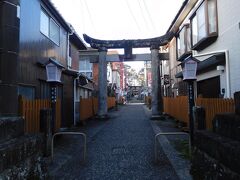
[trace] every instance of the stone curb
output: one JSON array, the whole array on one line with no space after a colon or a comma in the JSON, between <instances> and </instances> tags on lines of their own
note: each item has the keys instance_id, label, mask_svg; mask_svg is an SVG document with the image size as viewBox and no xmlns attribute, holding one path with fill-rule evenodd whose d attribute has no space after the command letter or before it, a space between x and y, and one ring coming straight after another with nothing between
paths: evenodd
<instances>
[{"instance_id":1,"label":"stone curb","mask_svg":"<svg viewBox=\"0 0 240 180\"><path fill-rule=\"evenodd\" d=\"M192 180L192 176L190 174L190 162L180 157L179 153L176 151L170 143L166 136L163 135L157 139L169 161L174 169L180 180ZM162 132L163 132L155 123L155 121L150 121L150 123L152 127L155 134ZM151 117L151 113L144 105L144 111L147 117Z\"/></svg>"}]
</instances>

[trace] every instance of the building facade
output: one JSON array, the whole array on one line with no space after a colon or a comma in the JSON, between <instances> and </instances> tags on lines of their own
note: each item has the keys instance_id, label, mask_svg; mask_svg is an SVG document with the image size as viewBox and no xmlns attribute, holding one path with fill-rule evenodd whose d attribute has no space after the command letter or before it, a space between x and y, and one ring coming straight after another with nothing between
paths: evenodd
<instances>
[{"instance_id":1,"label":"building facade","mask_svg":"<svg viewBox=\"0 0 240 180\"><path fill-rule=\"evenodd\" d=\"M170 65L169 69L171 78L171 94L176 95L186 95L186 84L182 80L182 73L179 64L190 55L198 60L197 77L195 88L196 94L208 98L228 98L233 97L233 93L240 90L240 84L237 80L240 72L238 69L240 65L238 61L240 53L238 49L238 44L240 39L239 35L239 20L240 16L238 10L240 6L240 2L236 0L227 2L223 0L190 0L184 2L181 8L168 30L176 33L176 37L172 39L169 44L170 60Z\"/></svg>"},{"instance_id":2,"label":"building facade","mask_svg":"<svg viewBox=\"0 0 240 180\"><path fill-rule=\"evenodd\" d=\"M14 98L8 100L1 97L3 103L9 101L15 104L17 109L17 97L21 95L24 98L29 100L42 99L50 99L50 85L47 81L45 65L51 57L64 67L61 78L61 82L57 84L57 98L61 100L62 110L61 115L62 123L61 121L62 127L71 126L74 124L75 108L74 100L75 98L76 80L79 76L78 69L79 65L79 50L86 49L85 45L77 35L72 27L67 23L49 0L20 0L22 1L6 2L4 0L4 6L9 6L9 9L15 9L11 15L8 9L7 17L2 16L2 22L14 22L15 26L16 24L14 40L10 42L15 47L16 51L14 59L10 64L7 64L9 58L2 57L0 65L2 73L3 74L7 73L7 69L10 68L15 69L12 78L7 81L10 82L14 80L14 92L12 89L9 94ZM12 31L7 29L6 33L11 35ZM0 96L5 96L3 92ZM4 109L0 108L1 110L5 111ZM11 20L6 18L12 18Z\"/></svg>"}]
</instances>

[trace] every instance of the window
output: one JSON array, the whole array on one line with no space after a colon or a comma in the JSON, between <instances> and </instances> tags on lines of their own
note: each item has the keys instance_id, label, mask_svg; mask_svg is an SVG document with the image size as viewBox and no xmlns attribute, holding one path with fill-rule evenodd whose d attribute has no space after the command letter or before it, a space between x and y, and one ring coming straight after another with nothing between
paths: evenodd
<instances>
[{"instance_id":1,"label":"window","mask_svg":"<svg viewBox=\"0 0 240 180\"><path fill-rule=\"evenodd\" d=\"M48 37L49 29L49 17L47 16L45 12L41 11L40 24L40 30L44 35Z\"/></svg>"},{"instance_id":2,"label":"window","mask_svg":"<svg viewBox=\"0 0 240 180\"><path fill-rule=\"evenodd\" d=\"M190 17L191 23L192 43L192 49L196 50L200 50L204 48L216 40L217 34L218 36L217 21L217 5L216 0L205 0L198 8L191 18Z\"/></svg>"},{"instance_id":3,"label":"window","mask_svg":"<svg viewBox=\"0 0 240 180\"><path fill-rule=\"evenodd\" d=\"M92 70L92 63L90 63L89 59L81 59L79 62L79 69L80 73L84 74L85 75L89 78L92 78L93 77Z\"/></svg>"},{"instance_id":4,"label":"window","mask_svg":"<svg viewBox=\"0 0 240 180\"><path fill-rule=\"evenodd\" d=\"M35 88L31 86L18 86L18 95L24 96L22 97L25 98L29 100L34 100L35 98Z\"/></svg>"},{"instance_id":5,"label":"window","mask_svg":"<svg viewBox=\"0 0 240 180\"><path fill-rule=\"evenodd\" d=\"M58 45L59 45L60 39L60 27L54 22L55 21L51 19L50 22L50 39L55 43Z\"/></svg>"},{"instance_id":6,"label":"window","mask_svg":"<svg viewBox=\"0 0 240 180\"><path fill-rule=\"evenodd\" d=\"M190 44L190 29L189 24L185 24L187 25L184 25L181 29L178 34L177 43L177 52L178 60L180 60L184 58L191 53Z\"/></svg>"},{"instance_id":7,"label":"window","mask_svg":"<svg viewBox=\"0 0 240 180\"><path fill-rule=\"evenodd\" d=\"M41 10L40 17L40 32L42 33L50 39L56 44L59 45L60 43L60 26L58 26L56 22L50 17L47 14L44 10Z\"/></svg>"}]
</instances>

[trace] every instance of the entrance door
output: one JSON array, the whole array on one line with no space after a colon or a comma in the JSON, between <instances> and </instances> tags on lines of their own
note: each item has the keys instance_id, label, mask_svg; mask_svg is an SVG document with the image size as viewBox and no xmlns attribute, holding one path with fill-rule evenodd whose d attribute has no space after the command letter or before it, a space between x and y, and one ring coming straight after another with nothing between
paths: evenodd
<instances>
[{"instance_id":1,"label":"entrance door","mask_svg":"<svg viewBox=\"0 0 240 180\"><path fill-rule=\"evenodd\" d=\"M210 78L205 80L199 81L197 83L197 92L198 96L200 95L205 98L219 98L220 96L220 76L216 76L218 77Z\"/></svg>"}]
</instances>

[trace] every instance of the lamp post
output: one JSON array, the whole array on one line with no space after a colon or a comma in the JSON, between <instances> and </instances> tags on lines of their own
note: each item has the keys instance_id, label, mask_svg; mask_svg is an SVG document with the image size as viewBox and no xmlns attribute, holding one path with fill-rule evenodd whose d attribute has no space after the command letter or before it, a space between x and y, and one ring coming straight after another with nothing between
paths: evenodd
<instances>
[{"instance_id":1,"label":"lamp post","mask_svg":"<svg viewBox=\"0 0 240 180\"><path fill-rule=\"evenodd\" d=\"M190 138L191 144L192 146L194 143L194 126L193 111L193 107L195 103L194 102L194 88L193 84L196 79L197 64L197 60L190 56L184 60L181 64L182 65L183 79L184 81L188 82L188 100L189 108L188 112L189 118L190 134Z\"/></svg>"},{"instance_id":2,"label":"lamp post","mask_svg":"<svg viewBox=\"0 0 240 180\"><path fill-rule=\"evenodd\" d=\"M50 84L51 91L50 93L51 99L52 117L52 122L51 124L52 128L52 132L54 131L55 127L56 112L56 108L57 90L57 83L60 83L61 81L61 75L62 71L64 68L64 66L62 65L56 60L52 58L49 58L49 60L46 64L47 82L51 83Z\"/></svg>"}]
</instances>

